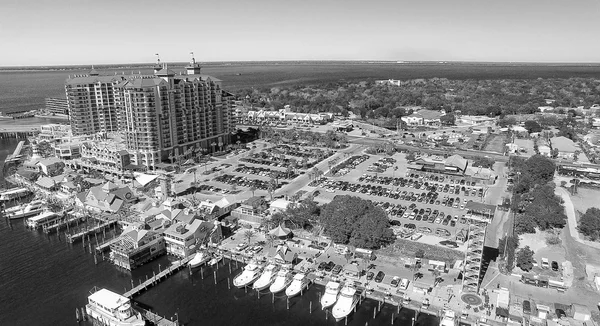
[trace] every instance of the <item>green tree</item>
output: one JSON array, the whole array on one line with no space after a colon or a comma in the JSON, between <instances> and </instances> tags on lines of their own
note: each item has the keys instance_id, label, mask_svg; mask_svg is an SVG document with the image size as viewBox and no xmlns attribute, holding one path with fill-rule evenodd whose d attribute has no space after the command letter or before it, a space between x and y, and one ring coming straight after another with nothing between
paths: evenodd
<instances>
[{"instance_id":1,"label":"green tree","mask_svg":"<svg viewBox=\"0 0 600 326\"><path fill-rule=\"evenodd\" d=\"M578 230L585 235L589 237L594 241L598 240L600 237L600 209L596 208L597 207L593 207L588 209L580 218L578 224Z\"/></svg>"},{"instance_id":2,"label":"green tree","mask_svg":"<svg viewBox=\"0 0 600 326\"><path fill-rule=\"evenodd\" d=\"M454 115L455 114L449 113L440 117L440 122L444 125L455 125L455 121L456 119Z\"/></svg>"},{"instance_id":3,"label":"green tree","mask_svg":"<svg viewBox=\"0 0 600 326\"><path fill-rule=\"evenodd\" d=\"M331 237L334 242L345 244L349 243L357 247L372 249L377 249L384 245L391 243L394 239L393 233L389 227L389 222L386 213L380 208L375 206L369 201L353 196L337 196L321 210L319 219L326 233Z\"/></svg>"},{"instance_id":4,"label":"green tree","mask_svg":"<svg viewBox=\"0 0 600 326\"><path fill-rule=\"evenodd\" d=\"M534 252L529 248L531 247L527 246L518 251L517 254L516 261L516 265L524 271L529 271L533 268L534 256Z\"/></svg>"},{"instance_id":5,"label":"green tree","mask_svg":"<svg viewBox=\"0 0 600 326\"><path fill-rule=\"evenodd\" d=\"M417 249L415 253L415 257L418 258L424 258L425 256L425 251L422 249Z\"/></svg>"},{"instance_id":6,"label":"green tree","mask_svg":"<svg viewBox=\"0 0 600 326\"><path fill-rule=\"evenodd\" d=\"M542 128L538 122L531 120L526 120L524 124L525 130L526 128L529 133L534 133L541 132L542 130Z\"/></svg>"},{"instance_id":7,"label":"green tree","mask_svg":"<svg viewBox=\"0 0 600 326\"><path fill-rule=\"evenodd\" d=\"M249 245L251 241L254 237L255 236L255 232L252 230L248 230L244 232L244 237L246 240Z\"/></svg>"}]
</instances>

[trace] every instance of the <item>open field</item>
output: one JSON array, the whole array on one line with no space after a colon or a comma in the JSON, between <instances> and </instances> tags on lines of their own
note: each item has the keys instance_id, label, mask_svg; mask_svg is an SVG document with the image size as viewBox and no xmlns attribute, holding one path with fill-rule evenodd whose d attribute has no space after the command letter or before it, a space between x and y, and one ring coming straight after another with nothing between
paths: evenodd
<instances>
[{"instance_id":1,"label":"open field","mask_svg":"<svg viewBox=\"0 0 600 326\"><path fill-rule=\"evenodd\" d=\"M484 149L486 151L490 151L499 153L503 153L504 151L504 142L505 140L503 135L489 135L490 138L487 144Z\"/></svg>"},{"instance_id":2,"label":"open field","mask_svg":"<svg viewBox=\"0 0 600 326\"><path fill-rule=\"evenodd\" d=\"M573 196L570 196L572 202L573 202L575 209L577 213L577 218L579 221L579 216L585 213L588 208L595 207L600 207L598 204L598 200L600 197L600 190L596 190L587 188L581 188L581 187L577 189L578 193Z\"/></svg>"}]
</instances>

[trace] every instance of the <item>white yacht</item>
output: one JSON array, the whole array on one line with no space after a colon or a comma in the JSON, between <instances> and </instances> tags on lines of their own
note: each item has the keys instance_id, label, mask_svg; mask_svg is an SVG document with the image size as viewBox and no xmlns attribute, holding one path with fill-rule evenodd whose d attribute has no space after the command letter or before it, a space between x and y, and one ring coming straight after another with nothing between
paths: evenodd
<instances>
[{"instance_id":1,"label":"white yacht","mask_svg":"<svg viewBox=\"0 0 600 326\"><path fill-rule=\"evenodd\" d=\"M443 315L443 316L440 322L440 326L456 326L456 314L454 311L450 310L444 310Z\"/></svg>"},{"instance_id":2,"label":"white yacht","mask_svg":"<svg viewBox=\"0 0 600 326\"><path fill-rule=\"evenodd\" d=\"M208 263L208 265L213 266L215 265L222 260L223 257L220 255L214 255L214 256Z\"/></svg>"},{"instance_id":3,"label":"white yacht","mask_svg":"<svg viewBox=\"0 0 600 326\"><path fill-rule=\"evenodd\" d=\"M295 275L294 274L293 280L290 286L288 287L287 288L285 292L288 297L292 297L299 294L300 293L308 287L309 283L308 277L304 274L303 273L299 273Z\"/></svg>"},{"instance_id":4,"label":"white yacht","mask_svg":"<svg viewBox=\"0 0 600 326\"><path fill-rule=\"evenodd\" d=\"M254 283L253 288L256 290L260 291L265 289L269 287L274 281L278 271L279 271L279 266L274 264L269 264L264 270L263 272L256 282Z\"/></svg>"},{"instance_id":5,"label":"white yacht","mask_svg":"<svg viewBox=\"0 0 600 326\"><path fill-rule=\"evenodd\" d=\"M350 285L346 285L341 289L339 297L336 303L332 309L332 316L338 321L339 321L349 315L353 310L357 304L359 299L356 293L356 289Z\"/></svg>"},{"instance_id":6,"label":"white yacht","mask_svg":"<svg viewBox=\"0 0 600 326\"><path fill-rule=\"evenodd\" d=\"M334 305L338 298L339 293L341 285L341 284L335 281L329 281L326 285L325 292L323 296L321 298L321 302L322 308L323 310L328 308Z\"/></svg>"},{"instance_id":7,"label":"white yacht","mask_svg":"<svg viewBox=\"0 0 600 326\"><path fill-rule=\"evenodd\" d=\"M30 203L9 208L5 210L5 215L10 219L17 219L29 217L40 213L44 210L45 206L45 202L42 200L35 200Z\"/></svg>"},{"instance_id":8,"label":"white yacht","mask_svg":"<svg viewBox=\"0 0 600 326\"><path fill-rule=\"evenodd\" d=\"M272 285L269 288L272 293L278 293L284 290L291 284L293 280L293 276L290 270L285 269L281 269L278 273L276 278Z\"/></svg>"},{"instance_id":9,"label":"white yacht","mask_svg":"<svg viewBox=\"0 0 600 326\"><path fill-rule=\"evenodd\" d=\"M133 309L130 302L130 299L106 289L101 289L92 294L88 298L88 303L86 306L86 314L103 325L118 326L144 326L146 323L141 314Z\"/></svg>"},{"instance_id":10,"label":"white yacht","mask_svg":"<svg viewBox=\"0 0 600 326\"><path fill-rule=\"evenodd\" d=\"M0 193L0 201L9 201L15 199L19 199L30 195L31 193L30 189L24 188L15 188Z\"/></svg>"},{"instance_id":11,"label":"white yacht","mask_svg":"<svg viewBox=\"0 0 600 326\"><path fill-rule=\"evenodd\" d=\"M196 252L194 256L188 263L188 264L191 268L195 268L198 267L211 260L211 256L204 252Z\"/></svg>"},{"instance_id":12,"label":"white yacht","mask_svg":"<svg viewBox=\"0 0 600 326\"><path fill-rule=\"evenodd\" d=\"M49 211L44 211L39 214L35 216L31 217L26 220L26 225L31 228L35 229L50 225L54 223L62 217L62 216L56 213Z\"/></svg>"},{"instance_id":13,"label":"white yacht","mask_svg":"<svg viewBox=\"0 0 600 326\"><path fill-rule=\"evenodd\" d=\"M245 266L244 271L233 279L233 283L236 287L240 288L248 286L257 280L260 275L261 270L260 266L252 262Z\"/></svg>"}]
</instances>

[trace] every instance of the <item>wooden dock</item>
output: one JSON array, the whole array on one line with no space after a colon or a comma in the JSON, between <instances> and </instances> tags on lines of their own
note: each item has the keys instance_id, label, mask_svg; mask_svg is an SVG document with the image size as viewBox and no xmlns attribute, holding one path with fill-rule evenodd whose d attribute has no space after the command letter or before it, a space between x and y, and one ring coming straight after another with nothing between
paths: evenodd
<instances>
[{"instance_id":1,"label":"wooden dock","mask_svg":"<svg viewBox=\"0 0 600 326\"><path fill-rule=\"evenodd\" d=\"M109 240L108 240L103 243L99 245L95 248L97 252L101 253L108 249L110 246L111 245L119 240L119 236L117 236L113 238Z\"/></svg>"},{"instance_id":2,"label":"wooden dock","mask_svg":"<svg viewBox=\"0 0 600 326\"><path fill-rule=\"evenodd\" d=\"M139 307L134 308L139 311L143 317L153 325L160 326L179 326L179 322L177 321L173 321L161 316L156 314L149 310L144 309Z\"/></svg>"},{"instance_id":3,"label":"wooden dock","mask_svg":"<svg viewBox=\"0 0 600 326\"><path fill-rule=\"evenodd\" d=\"M86 236L90 234L95 234L100 232L106 228L108 228L117 223L116 219L111 221L105 222L98 225L94 227L87 229L75 234L67 235L67 242L72 243L84 238Z\"/></svg>"},{"instance_id":4,"label":"wooden dock","mask_svg":"<svg viewBox=\"0 0 600 326\"><path fill-rule=\"evenodd\" d=\"M180 269L185 267L190 260L191 260L193 256L188 257L176 262L170 266L166 269L161 271L157 274L155 274L149 279L134 287L130 290L124 293L123 296L131 298L146 289L151 287L157 284L161 281Z\"/></svg>"},{"instance_id":5,"label":"wooden dock","mask_svg":"<svg viewBox=\"0 0 600 326\"><path fill-rule=\"evenodd\" d=\"M61 229L66 228L67 226L82 220L83 218L78 216L74 216L72 217L67 219L63 219L58 221L55 223L50 225L46 225L43 227L43 231L48 234L55 232L57 232Z\"/></svg>"}]
</instances>

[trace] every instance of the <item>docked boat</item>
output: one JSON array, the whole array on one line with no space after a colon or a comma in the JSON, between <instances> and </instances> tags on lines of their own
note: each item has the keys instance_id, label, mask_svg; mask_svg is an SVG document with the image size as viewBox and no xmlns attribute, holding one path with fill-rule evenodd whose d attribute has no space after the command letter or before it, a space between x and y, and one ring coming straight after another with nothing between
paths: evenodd
<instances>
[{"instance_id":1,"label":"docked boat","mask_svg":"<svg viewBox=\"0 0 600 326\"><path fill-rule=\"evenodd\" d=\"M269 288L272 293L278 293L284 290L291 284L293 280L293 276L290 270L284 269L283 269L278 272L274 282L273 283Z\"/></svg>"},{"instance_id":2,"label":"docked boat","mask_svg":"<svg viewBox=\"0 0 600 326\"><path fill-rule=\"evenodd\" d=\"M223 258L221 255L214 255L213 257L208 263L209 266L213 266L220 262Z\"/></svg>"},{"instance_id":3,"label":"docked boat","mask_svg":"<svg viewBox=\"0 0 600 326\"><path fill-rule=\"evenodd\" d=\"M116 326L144 326L146 322L139 312L135 311L132 306L129 298L105 289L101 289L88 296L88 303L85 308L87 315L103 325Z\"/></svg>"},{"instance_id":4,"label":"docked boat","mask_svg":"<svg viewBox=\"0 0 600 326\"><path fill-rule=\"evenodd\" d=\"M42 228L45 226L53 224L63 216L50 211L44 211L38 215L28 218L26 222L27 227L35 229Z\"/></svg>"},{"instance_id":5,"label":"docked boat","mask_svg":"<svg viewBox=\"0 0 600 326\"><path fill-rule=\"evenodd\" d=\"M45 206L45 202L41 200L35 200L30 203L9 208L5 210L5 215L10 219L17 219L29 217L36 215L40 213L44 210Z\"/></svg>"},{"instance_id":6,"label":"docked boat","mask_svg":"<svg viewBox=\"0 0 600 326\"><path fill-rule=\"evenodd\" d=\"M257 280L261 274L261 270L260 266L254 263L250 263L244 267L244 271L233 279L233 285L239 288L249 286Z\"/></svg>"},{"instance_id":7,"label":"docked boat","mask_svg":"<svg viewBox=\"0 0 600 326\"><path fill-rule=\"evenodd\" d=\"M14 189L11 189L0 193L0 201L8 201L21 198L26 197L32 194L30 190L26 188L18 188Z\"/></svg>"},{"instance_id":8,"label":"docked boat","mask_svg":"<svg viewBox=\"0 0 600 326\"><path fill-rule=\"evenodd\" d=\"M260 277L254 282L253 289L260 291L265 289L269 287L274 281L276 277L279 270L279 266L274 264L269 264L264 270Z\"/></svg>"},{"instance_id":9,"label":"docked boat","mask_svg":"<svg viewBox=\"0 0 600 326\"><path fill-rule=\"evenodd\" d=\"M188 264L191 268L195 268L200 266L210 261L211 260L211 256L204 252L196 252L194 256L188 263Z\"/></svg>"},{"instance_id":10,"label":"docked boat","mask_svg":"<svg viewBox=\"0 0 600 326\"><path fill-rule=\"evenodd\" d=\"M289 287L287 287L285 292L288 297L293 297L297 295L307 288L309 284L309 280L306 274L301 273L297 273L299 274L294 275L293 280Z\"/></svg>"},{"instance_id":11,"label":"docked boat","mask_svg":"<svg viewBox=\"0 0 600 326\"><path fill-rule=\"evenodd\" d=\"M332 316L338 321L346 317L353 311L357 304L359 299L356 294L356 290L353 286L347 285L341 289L339 297L332 309Z\"/></svg>"},{"instance_id":12,"label":"docked boat","mask_svg":"<svg viewBox=\"0 0 600 326\"><path fill-rule=\"evenodd\" d=\"M325 292L323 296L321 298L321 302L322 308L323 310L328 308L334 305L338 298L339 293L341 284L339 282L333 281L329 281L326 285Z\"/></svg>"},{"instance_id":13,"label":"docked boat","mask_svg":"<svg viewBox=\"0 0 600 326\"><path fill-rule=\"evenodd\" d=\"M456 314L454 311L450 310L444 310L443 315L443 316L440 322L440 326L455 326L457 325L457 321Z\"/></svg>"}]
</instances>

